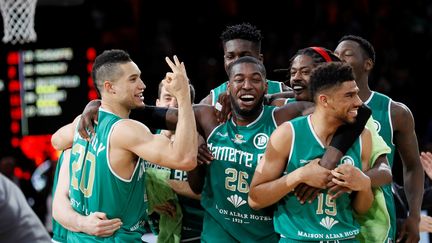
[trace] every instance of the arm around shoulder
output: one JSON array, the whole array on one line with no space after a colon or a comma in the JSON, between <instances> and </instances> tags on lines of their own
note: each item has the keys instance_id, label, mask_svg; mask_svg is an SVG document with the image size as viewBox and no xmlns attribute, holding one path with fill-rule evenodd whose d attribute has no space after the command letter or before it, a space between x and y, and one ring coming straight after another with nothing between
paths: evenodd
<instances>
[{"instance_id":1,"label":"arm around shoulder","mask_svg":"<svg viewBox=\"0 0 432 243\"><path fill-rule=\"evenodd\" d=\"M80 118L80 116L79 116L75 118L73 122L66 125L57 130L52 136L51 139L52 146L57 150L61 151L72 147L73 140L76 127Z\"/></svg>"}]
</instances>

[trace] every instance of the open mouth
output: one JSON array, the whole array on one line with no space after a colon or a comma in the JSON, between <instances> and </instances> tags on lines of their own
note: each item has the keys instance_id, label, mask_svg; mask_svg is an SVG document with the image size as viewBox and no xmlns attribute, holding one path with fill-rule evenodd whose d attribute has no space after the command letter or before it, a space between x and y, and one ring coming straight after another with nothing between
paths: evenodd
<instances>
[{"instance_id":1,"label":"open mouth","mask_svg":"<svg viewBox=\"0 0 432 243\"><path fill-rule=\"evenodd\" d=\"M142 93L138 93L140 94L136 94L135 97L139 98L142 102L144 99L144 97Z\"/></svg>"},{"instance_id":2,"label":"open mouth","mask_svg":"<svg viewBox=\"0 0 432 243\"><path fill-rule=\"evenodd\" d=\"M240 98L241 101L246 104L249 104L254 102L255 98L253 95L247 94L243 94L245 95L241 95Z\"/></svg>"},{"instance_id":3,"label":"open mouth","mask_svg":"<svg viewBox=\"0 0 432 243\"><path fill-rule=\"evenodd\" d=\"M358 109L354 109L356 110L350 110L349 113L352 117L356 117L358 113Z\"/></svg>"},{"instance_id":4,"label":"open mouth","mask_svg":"<svg viewBox=\"0 0 432 243\"><path fill-rule=\"evenodd\" d=\"M293 89L295 93L300 93L304 91L306 87L302 85L296 84L294 85L293 85L292 89Z\"/></svg>"}]
</instances>

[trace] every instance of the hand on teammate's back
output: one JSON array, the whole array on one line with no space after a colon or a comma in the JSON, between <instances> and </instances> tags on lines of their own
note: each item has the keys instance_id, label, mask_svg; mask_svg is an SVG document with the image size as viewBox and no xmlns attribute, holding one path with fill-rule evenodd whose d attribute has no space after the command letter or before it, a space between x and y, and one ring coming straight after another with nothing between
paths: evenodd
<instances>
[{"instance_id":1,"label":"hand on teammate's back","mask_svg":"<svg viewBox=\"0 0 432 243\"><path fill-rule=\"evenodd\" d=\"M221 123L225 123L231 116L231 104L228 92L224 92L219 95L217 103L215 106L215 112L217 119L218 122Z\"/></svg>"},{"instance_id":2,"label":"hand on teammate's back","mask_svg":"<svg viewBox=\"0 0 432 243\"><path fill-rule=\"evenodd\" d=\"M197 162L199 165L204 164L210 164L213 159L214 159L212 154L211 153L208 149L207 144L203 137L201 136L197 136L199 137L198 139L199 145L198 149Z\"/></svg>"},{"instance_id":3,"label":"hand on teammate's back","mask_svg":"<svg viewBox=\"0 0 432 243\"><path fill-rule=\"evenodd\" d=\"M94 134L95 133L93 124L97 124L98 118L98 110L101 105L101 101L99 100L91 100L86 106L81 116L81 118L78 124L78 131L81 137L89 141Z\"/></svg>"}]
</instances>

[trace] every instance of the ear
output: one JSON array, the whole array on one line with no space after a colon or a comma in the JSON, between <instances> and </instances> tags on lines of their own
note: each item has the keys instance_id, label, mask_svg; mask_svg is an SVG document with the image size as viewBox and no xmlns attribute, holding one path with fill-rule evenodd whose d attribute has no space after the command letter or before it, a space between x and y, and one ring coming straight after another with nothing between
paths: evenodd
<instances>
[{"instance_id":1,"label":"ear","mask_svg":"<svg viewBox=\"0 0 432 243\"><path fill-rule=\"evenodd\" d=\"M264 59L263 54L260 53L259 56L259 60L263 63L264 63Z\"/></svg>"},{"instance_id":2,"label":"ear","mask_svg":"<svg viewBox=\"0 0 432 243\"><path fill-rule=\"evenodd\" d=\"M268 85L266 77L264 80L264 93L267 94L268 89Z\"/></svg>"},{"instance_id":3,"label":"ear","mask_svg":"<svg viewBox=\"0 0 432 243\"><path fill-rule=\"evenodd\" d=\"M319 103L325 107L328 105L328 96L324 94L320 94L318 97L318 99L317 99Z\"/></svg>"},{"instance_id":4,"label":"ear","mask_svg":"<svg viewBox=\"0 0 432 243\"><path fill-rule=\"evenodd\" d=\"M364 69L368 72L370 72L373 68L374 64L370 58L368 58L364 63Z\"/></svg>"},{"instance_id":5,"label":"ear","mask_svg":"<svg viewBox=\"0 0 432 243\"><path fill-rule=\"evenodd\" d=\"M156 101L156 106L159 106L160 104L160 100L158 98Z\"/></svg>"},{"instance_id":6,"label":"ear","mask_svg":"<svg viewBox=\"0 0 432 243\"><path fill-rule=\"evenodd\" d=\"M115 93L115 88L111 81L106 80L105 82L104 80L103 86L105 91L110 94L115 94L116 92Z\"/></svg>"},{"instance_id":7,"label":"ear","mask_svg":"<svg viewBox=\"0 0 432 243\"><path fill-rule=\"evenodd\" d=\"M227 87L226 91L229 96L230 94L231 81L229 81L227 85Z\"/></svg>"}]
</instances>

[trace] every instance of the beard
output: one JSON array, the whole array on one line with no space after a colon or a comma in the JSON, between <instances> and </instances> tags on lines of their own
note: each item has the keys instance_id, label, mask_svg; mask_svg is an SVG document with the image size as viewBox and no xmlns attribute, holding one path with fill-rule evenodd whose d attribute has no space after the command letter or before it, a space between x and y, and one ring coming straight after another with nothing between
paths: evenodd
<instances>
[{"instance_id":1,"label":"beard","mask_svg":"<svg viewBox=\"0 0 432 243\"><path fill-rule=\"evenodd\" d=\"M236 101L236 100L231 94L230 97L230 101L232 106L232 110L236 117L241 119L244 120L257 117L261 112L263 107L264 95L262 95L256 104L251 110L241 109Z\"/></svg>"}]
</instances>

